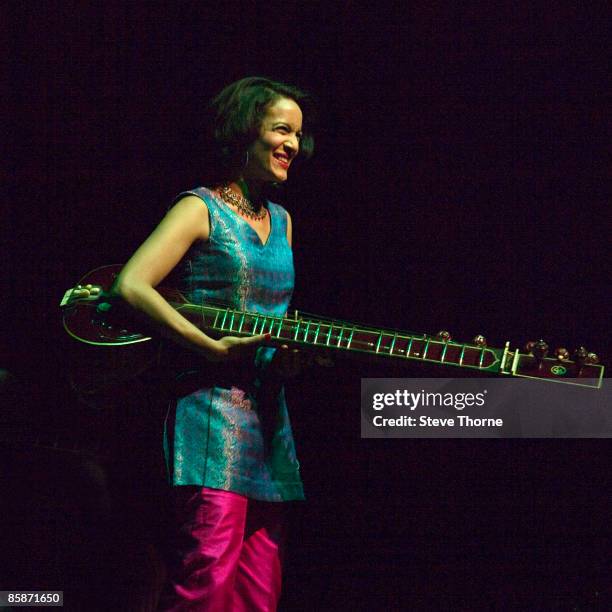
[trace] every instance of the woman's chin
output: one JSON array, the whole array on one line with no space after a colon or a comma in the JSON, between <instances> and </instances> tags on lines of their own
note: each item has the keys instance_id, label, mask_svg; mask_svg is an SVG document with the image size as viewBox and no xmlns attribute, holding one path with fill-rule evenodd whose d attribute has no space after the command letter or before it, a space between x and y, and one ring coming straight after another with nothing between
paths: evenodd
<instances>
[{"instance_id":1,"label":"woman's chin","mask_svg":"<svg viewBox=\"0 0 612 612\"><path fill-rule=\"evenodd\" d=\"M275 172L273 182L286 182L288 179L288 174L285 170L284 172Z\"/></svg>"}]
</instances>

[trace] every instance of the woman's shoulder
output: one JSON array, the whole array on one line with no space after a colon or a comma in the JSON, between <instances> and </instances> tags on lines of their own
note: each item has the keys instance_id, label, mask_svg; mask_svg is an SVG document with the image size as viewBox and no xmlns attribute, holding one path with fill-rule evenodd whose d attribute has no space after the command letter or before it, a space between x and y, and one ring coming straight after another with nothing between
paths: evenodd
<instances>
[{"instance_id":1,"label":"woman's shoulder","mask_svg":"<svg viewBox=\"0 0 612 612\"><path fill-rule=\"evenodd\" d=\"M267 207L271 214L274 214L281 217L285 218L289 217L288 211L281 205L277 203L267 200Z\"/></svg>"},{"instance_id":2,"label":"woman's shoulder","mask_svg":"<svg viewBox=\"0 0 612 612\"><path fill-rule=\"evenodd\" d=\"M184 198L197 198L201 201L208 206L212 203L214 206L215 200L215 194L209 187L200 186L179 193L173 200L172 205L174 205Z\"/></svg>"},{"instance_id":3,"label":"woman's shoulder","mask_svg":"<svg viewBox=\"0 0 612 612\"><path fill-rule=\"evenodd\" d=\"M273 222L273 227L278 226L282 234L286 236L290 247L292 243L292 221L288 211L281 205L268 200L267 205L271 218L279 220L281 221L276 223Z\"/></svg>"}]
</instances>

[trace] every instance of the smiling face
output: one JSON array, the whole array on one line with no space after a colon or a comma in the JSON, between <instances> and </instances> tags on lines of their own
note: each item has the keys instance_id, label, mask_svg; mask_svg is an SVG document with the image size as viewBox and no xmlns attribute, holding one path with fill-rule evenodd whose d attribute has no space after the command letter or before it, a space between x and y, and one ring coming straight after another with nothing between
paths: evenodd
<instances>
[{"instance_id":1,"label":"smiling face","mask_svg":"<svg viewBox=\"0 0 612 612\"><path fill-rule=\"evenodd\" d=\"M292 161L298 153L300 140L302 133L302 113L300 108L294 100L287 98L280 98L268 106L260 126L258 138L251 145L248 150L248 162L243 171L243 179L267 182L283 182L287 180L288 169Z\"/></svg>"}]
</instances>

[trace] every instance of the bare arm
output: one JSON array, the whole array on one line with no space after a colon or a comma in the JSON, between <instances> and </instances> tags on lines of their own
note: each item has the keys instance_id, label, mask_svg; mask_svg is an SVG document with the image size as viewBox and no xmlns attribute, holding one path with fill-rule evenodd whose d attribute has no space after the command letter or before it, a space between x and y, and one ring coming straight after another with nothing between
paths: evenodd
<instances>
[{"instance_id":1,"label":"bare arm","mask_svg":"<svg viewBox=\"0 0 612 612\"><path fill-rule=\"evenodd\" d=\"M292 222L291 217L287 211L287 240L290 246L292 246Z\"/></svg>"},{"instance_id":2,"label":"bare arm","mask_svg":"<svg viewBox=\"0 0 612 612\"><path fill-rule=\"evenodd\" d=\"M176 342L199 352L212 362L238 357L250 346L260 344L265 338L264 334L248 338L241 338L230 336L216 340L208 336L170 306L155 288L172 270L195 241L208 239L210 230L207 206L196 196L187 196L179 201L168 213L153 232L138 249L123 268L112 289L113 293L120 296L135 309L145 314L158 324L165 335Z\"/></svg>"}]
</instances>

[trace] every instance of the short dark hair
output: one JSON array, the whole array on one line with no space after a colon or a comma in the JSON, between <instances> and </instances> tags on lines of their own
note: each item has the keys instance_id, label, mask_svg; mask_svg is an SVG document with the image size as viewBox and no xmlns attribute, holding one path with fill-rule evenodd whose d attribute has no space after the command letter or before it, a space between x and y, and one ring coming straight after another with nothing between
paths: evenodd
<instances>
[{"instance_id":1,"label":"short dark hair","mask_svg":"<svg viewBox=\"0 0 612 612\"><path fill-rule=\"evenodd\" d=\"M212 116L211 137L216 165L216 173L225 179L234 178L244 163L245 152L257 136L268 106L282 98L292 99L301 107L308 122L300 141L300 155L309 158L314 151L314 139L308 127L314 122L314 105L311 96L294 86L261 77L246 77L227 86L211 100L209 110Z\"/></svg>"}]
</instances>

